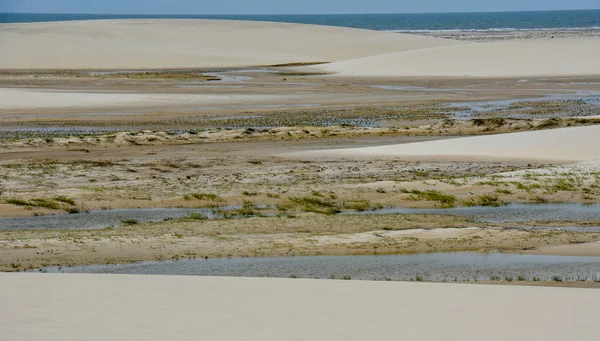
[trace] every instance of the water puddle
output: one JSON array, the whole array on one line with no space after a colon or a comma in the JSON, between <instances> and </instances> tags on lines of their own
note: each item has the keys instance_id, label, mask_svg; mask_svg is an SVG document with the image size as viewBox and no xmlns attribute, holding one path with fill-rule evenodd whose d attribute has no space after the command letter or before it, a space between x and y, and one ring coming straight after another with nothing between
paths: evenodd
<instances>
[{"instance_id":1,"label":"water puddle","mask_svg":"<svg viewBox=\"0 0 600 341\"><path fill-rule=\"evenodd\" d=\"M178 85L174 87L179 88L214 88L231 89L235 89L246 88L246 86L242 85L207 85L203 84L201 85ZM214 83L216 81L214 81L210 83Z\"/></svg>"},{"instance_id":2,"label":"water puddle","mask_svg":"<svg viewBox=\"0 0 600 341\"><path fill-rule=\"evenodd\" d=\"M263 104L251 105L239 106L233 105L235 106L207 106L195 108L187 111L202 111L220 109L266 109L289 108L306 108L319 107L319 104L313 104L307 103L309 104L275 104L271 105Z\"/></svg>"},{"instance_id":3,"label":"water puddle","mask_svg":"<svg viewBox=\"0 0 600 341\"><path fill-rule=\"evenodd\" d=\"M600 85L600 82L571 82L568 84L573 85Z\"/></svg>"},{"instance_id":4,"label":"water puddle","mask_svg":"<svg viewBox=\"0 0 600 341\"><path fill-rule=\"evenodd\" d=\"M505 228L509 229L526 230L530 231L535 230L560 231L573 232L596 233L600 233L600 226L562 226L558 227L548 226L513 226Z\"/></svg>"},{"instance_id":5,"label":"water puddle","mask_svg":"<svg viewBox=\"0 0 600 341\"><path fill-rule=\"evenodd\" d=\"M536 98L528 98L488 101L476 102L464 102L448 103L445 108L458 109L452 113L452 118L457 119L472 119L475 115L502 112L512 112L512 114L501 116L508 118L519 118L532 117L543 118L564 116L560 113L552 114L534 114L528 115L523 111L534 109L530 107L512 108L515 104L529 102L551 102L556 101L560 102L573 101L581 102L583 104L596 106L600 105L600 92L589 90L577 90L570 94L554 94Z\"/></svg>"},{"instance_id":6,"label":"water puddle","mask_svg":"<svg viewBox=\"0 0 600 341\"><path fill-rule=\"evenodd\" d=\"M397 214L434 214L451 215L473 217L476 222L489 223L517 223L533 221L553 222L572 221L600 221L600 205L596 204L592 205L588 205L573 203L541 204L529 204L513 203L505 206L495 207L468 207L446 208L417 209L405 208L388 208L376 211L362 212L350 212L341 214L378 214L382 215Z\"/></svg>"},{"instance_id":7,"label":"water puddle","mask_svg":"<svg viewBox=\"0 0 600 341\"><path fill-rule=\"evenodd\" d=\"M160 262L145 262L133 264L106 265L68 268L47 268L47 272L122 274L213 276L301 278L328 278L364 280L393 280L404 281L417 280L441 282L457 281L524 280L558 281L567 280L593 281L600 279L600 257L583 257L527 255L492 253L432 253L428 254L377 256L331 256L258 258L191 260Z\"/></svg>"},{"instance_id":8,"label":"water puddle","mask_svg":"<svg viewBox=\"0 0 600 341\"><path fill-rule=\"evenodd\" d=\"M116 128L104 128L89 126L72 126L70 127L24 127L4 128L0 128L0 133L5 132L10 133L8 132L16 133L23 132L46 133L70 133L74 134L85 133L95 133L99 131L116 131L120 129Z\"/></svg>"},{"instance_id":9,"label":"water puddle","mask_svg":"<svg viewBox=\"0 0 600 341\"><path fill-rule=\"evenodd\" d=\"M12 127L0 128L0 140L30 139L33 138L57 138L71 136L86 136L111 133L124 130L123 128L113 127L101 127L79 126L73 126L71 127Z\"/></svg>"},{"instance_id":10,"label":"water puddle","mask_svg":"<svg viewBox=\"0 0 600 341\"><path fill-rule=\"evenodd\" d=\"M127 222L132 223L150 223L183 218L191 214L199 214L207 218L219 218L220 216L212 209L203 209L154 208L150 209L126 209L112 210L92 211L88 213L52 215L33 217L9 218L0 218L0 230L28 230L49 229L72 230L101 229L126 226ZM240 207L224 207L218 209L224 211L232 211Z\"/></svg>"},{"instance_id":11,"label":"water puddle","mask_svg":"<svg viewBox=\"0 0 600 341\"><path fill-rule=\"evenodd\" d=\"M201 119L204 121L221 121L239 119L243 120L248 119L255 119L262 118L265 116L257 115L247 115L243 116L237 116L217 117L208 117Z\"/></svg>"},{"instance_id":12,"label":"water puddle","mask_svg":"<svg viewBox=\"0 0 600 341\"><path fill-rule=\"evenodd\" d=\"M318 107L320 105L316 104L283 104L279 105L258 105L253 107L262 108L287 108L291 107L304 108Z\"/></svg>"},{"instance_id":13,"label":"water puddle","mask_svg":"<svg viewBox=\"0 0 600 341\"><path fill-rule=\"evenodd\" d=\"M4 116L4 118L35 118L50 117L54 118L63 117L76 117L80 116L85 117L108 116L123 116L135 114L135 115L142 114L146 114L141 112L137 113L130 112L126 113L122 112L90 112L86 113L78 112L76 113L66 113L68 114L60 113L36 114L21 114L8 116Z\"/></svg>"},{"instance_id":14,"label":"water puddle","mask_svg":"<svg viewBox=\"0 0 600 341\"><path fill-rule=\"evenodd\" d=\"M95 76L109 75L130 74L151 73L156 71L148 70L118 70L116 71L99 71L89 72L88 75Z\"/></svg>"},{"instance_id":15,"label":"water puddle","mask_svg":"<svg viewBox=\"0 0 600 341\"><path fill-rule=\"evenodd\" d=\"M281 73L281 71L277 70L268 69L262 68L249 68L247 69L241 69L228 71L228 73L263 73L274 74Z\"/></svg>"},{"instance_id":16,"label":"water puddle","mask_svg":"<svg viewBox=\"0 0 600 341\"><path fill-rule=\"evenodd\" d=\"M214 84L220 81L211 81L207 83L209 84L204 83L200 84L183 84L174 86L177 88L201 88L213 89L211 88L220 89L240 89L247 88L250 86L254 86L258 85L263 86L268 86L279 87L283 86L308 87L322 87L324 84L309 83L287 82L251 82L245 83L248 85L232 85ZM309 92L310 94L315 93L313 92Z\"/></svg>"},{"instance_id":17,"label":"water puddle","mask_svg":"<svg viewBox=\"0 0 600 341\"><path fill-rule=\"evenodd\" d=\"M218 80L209 81L209 83L241 83L249 81L253 79L254 79L254 77L246 76L238 76L230 75L223 73L204 73L205 76L217 77L220 79Z\"/></svg>"},{"instance_id":18,"label":"water puddle","mask_svg":"<svg viewBox=\"0 0 600 341\"><path fill-rule=\"evenodd\" d=\"M368 87L381 89L391 91L413 91L436 92L447 92L454 93L469 94L473 93L470 91L466 91L463 89L455 89L435 88L431 88L415 86L409 86L387 85L370 85ZM358 85L350 85L353 86L360 86Z\"/></svg>"},{"instance_id":19,"label":"water puddle","mask_svg":"<svg viewBox=\"0 0 600 341\"><path fill-rule=\"evenodd\" d=\"M10 218L0 218L0 230L53 229L76 230L110 228L124 226L123 221L134 221L138 223L158 222L171 219L177 219L185 217L192 213L200 214L209 219L222 218L221 212L235 211L241 207L229 206L215 209L206 208L196 209L172 208L130 209L95 211L87 213L68 215L69 214L32 217ZM488 223L522 223L534 221L553 222L573 221L586 222L600 221L600 205L568 204L514 204L498 207L470 207L429 209L390 208L375 211L355 212L345 212L340 214L356 215L435 214L473 217L475 222ZM534 227L518 225L510 228L531 229L549 229L582 232L600 232L600 227L587 226L579 227L575 226L567 227ZM257 206L256 209L263 210L270 207Z\"/></svg>"}]
</instances>

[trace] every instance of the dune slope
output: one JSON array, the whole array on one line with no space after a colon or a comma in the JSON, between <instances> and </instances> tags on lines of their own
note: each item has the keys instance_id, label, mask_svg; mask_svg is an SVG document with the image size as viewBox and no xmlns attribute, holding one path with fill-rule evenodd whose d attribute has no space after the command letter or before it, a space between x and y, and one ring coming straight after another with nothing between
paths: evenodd
<instances>
[{"instance_id":1,"label":"dune slope","mask_svg":"<svg viewBox=\"0 0 600 341\"><path fill-rule=\"evenodd\" d=\"M490 341L523 340L596 340L600 330L595 313L600 302L600 291L585 289L547 288L445 284L273 279L213 278L167 276L0 274L2 289L0 293L0 317L4 325L0 330L0 340L83 340L235 340L260 341L279 340L409 340Z\"/></svg>"},{"instance_id":2,"label":"dune slope","mask_svg":"<svg viewBox=\"0 0 600 341\"><path fill-rule=\"evenodd\" d=\"M287 154L288 157L407 157L439 158L461 160L474 159L500 159L533 160L582 161L600 159L600 149L595 146L600 146L600 126L588 126L547 130L461 138L406 144L361 148L337 149L311 151Z\"/></svg>"},{"instance_id":3,"label":"dune slope","mask_svg":"<svg viewBox=\"0 0 600 341\"><path fill-rule=\"evenodd\" d=\"M482 43L483 44L467 44L394 53L350 60L312 67L315 70L332 72L345 76L368 77L486 77L494 78L509 77L583 76L600 75L600 64L597 59L600 54L600 38L548 39Z\"/></svg>"},{"instance_id":4,"label":"dune slope","mask_svg":"<svg viewBox=\"0 0 600 341\"><path fill-rule=\"evenodd\" d=\"M64 22L13 24L0 24L0 43L2 50L0 57L0 69L133 69L158 68L236 67L308 62L327 62L351 59L386 53L439 46L455 45L460 43L453 41L427 37L345 28L297 24L217 20L96 20Z\"/></svg>"}]
</instances>

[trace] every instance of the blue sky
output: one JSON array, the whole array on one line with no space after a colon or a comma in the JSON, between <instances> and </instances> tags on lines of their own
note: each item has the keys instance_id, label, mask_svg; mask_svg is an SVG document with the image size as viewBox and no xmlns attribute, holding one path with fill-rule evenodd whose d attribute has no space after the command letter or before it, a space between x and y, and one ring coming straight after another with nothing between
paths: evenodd
<instances>
[{"instance_id":1,"label":"blue sky","mask_svg":"<svg viewBox=\"0 0 600 341\"><path fill-rule=\"evenodd\" d=\"M600 9L600 0L441 0L284 0L0 0L0 12L59 13L90 13L113 14L317 14L340 13L403 13L426 12L467 12L490 11L580 9Z\"/></svg>"}]
</instances>

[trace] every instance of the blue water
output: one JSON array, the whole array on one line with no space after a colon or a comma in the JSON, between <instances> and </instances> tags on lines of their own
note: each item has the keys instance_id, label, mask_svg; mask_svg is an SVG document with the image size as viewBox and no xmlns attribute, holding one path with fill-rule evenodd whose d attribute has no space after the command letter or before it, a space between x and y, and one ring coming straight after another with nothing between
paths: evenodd
<instances>
[{"instance_id":1,"label":"blue water","mask_svg":"<svg viewBox=\"0 0 600 341\"><path fill-rule=\"evenodd\" d=\"M149 18L224 19L299 23L336 26L399 32L412 32L438 30L484 30L533 29L537 30L546 29L576 28L580 29L591 28L600 28L600 10L585 10L583 11L557 11L523 12L466 13L416 14L364 14L342 15L107 15L85 14L24 14L0 13L0 23L44 22L51 21L103 19Z\"/></svg>"}]
</instances>

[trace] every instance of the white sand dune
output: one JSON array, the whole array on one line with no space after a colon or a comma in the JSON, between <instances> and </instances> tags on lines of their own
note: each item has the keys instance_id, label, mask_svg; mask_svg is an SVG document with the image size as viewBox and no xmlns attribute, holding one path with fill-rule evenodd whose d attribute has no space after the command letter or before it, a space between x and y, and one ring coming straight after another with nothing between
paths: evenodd
<instances>
[{"instance_id":1,"label":"white sand dune","mask_svg":"<svg viewBox=\"0 0 600 341\"><path fill-rule=\"evenodd\" d=\"M267 65L304 62L326 62L343 60L399 51L460 44L454 41L427 37L356 29L310 25L241 21L211 20L107 20L17 24L0 24L0 69L115 69L233 67Z\"/></svg>"},{"instance_id":2,"label":"white sand dune","mask_svg":"<svg viewBox=\"0 0 600 341\"><path fill-rule=\"evenodd\" d=\"M0 88L0 110L21 109L44 109L67 108L79 108L128 107L171 106L191 106L195 105L202 106L207 105L211 106L218 105L251 105L257 103L271 103L292 97L288 95L251 94L156 94L130 93L110 93L88 92L57 91L37 89L18 89Z\"/></svg>"},{"instance_id":3,"label":"white sand dune","mask_svg":"<svg viewBox=\"0 0 600 341\"><path fill-rule=\"evenodd\" d=\"M342 76L373 77L486 77L494 78L515 77L587 76L600 74L600 37L592 38L548 39L470 44L441 47L386 54L311 67L314 70L337 73Z\"/></svg>"},{"instance_id":4,"label":"white sand dune","mask_svg":"<svg viewBox=\"0 0 600 341\"><path fill-rule=\"evenodd\" d=\"M350 158L373 157L397 157L424 158L428 159L437 158L460 160L502 159L507 160L548 160L573 162L600 159L600 125L594 126L577 127L483 136L470 137L414 143L362 148L320 150L292 153L283 156L299 158L340 157Z\"/></svg>"},{"instance_id":5,"label":"white sand dune","mask_svg":"<svg viewBox=\"0 0 600 341\"><path fill-rule=\"evenodd\" d=\"M218 278L163 276L0 274L0 321L0 340L42 341L87 340L147 340L221 340L269 341L274 340L340 340L485 341L525 340L542 341L568 340L587 341L597 340L600 330L597 320L597 308L600 304L600 290L579 289L415 283Z\"/></svg>"}]
</instances>

